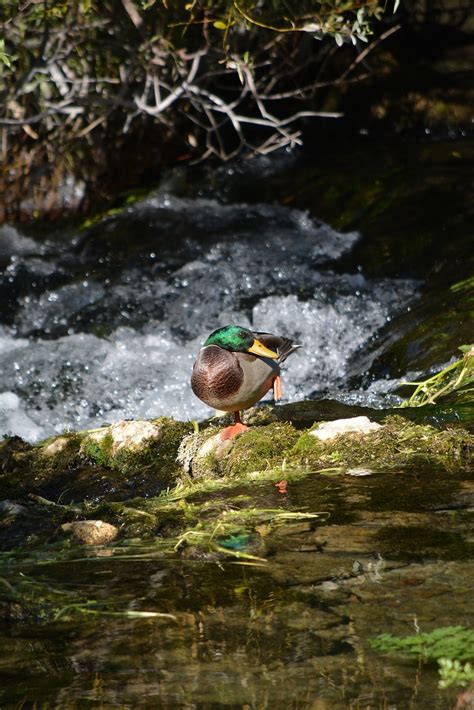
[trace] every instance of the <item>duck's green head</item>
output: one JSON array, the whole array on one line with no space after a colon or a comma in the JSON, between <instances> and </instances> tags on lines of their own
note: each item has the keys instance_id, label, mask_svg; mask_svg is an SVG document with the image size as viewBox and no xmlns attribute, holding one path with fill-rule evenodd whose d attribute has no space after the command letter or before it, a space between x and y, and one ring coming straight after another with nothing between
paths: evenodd
<instances>
[{"instance_id":1,"label":"duck's green head","mask_svg":"<svg viewBox=\"0 0 474 710\"><path fill-rule=\"evenodd\" d=\"M238 352L249 353L273 359L278 359L278 353L268 348L255 338L252 332L245 328L235 325L228 325L220 328L214 331L207 339L203 346L215 345L232 352Z\"/></svg>"}]
</instances>

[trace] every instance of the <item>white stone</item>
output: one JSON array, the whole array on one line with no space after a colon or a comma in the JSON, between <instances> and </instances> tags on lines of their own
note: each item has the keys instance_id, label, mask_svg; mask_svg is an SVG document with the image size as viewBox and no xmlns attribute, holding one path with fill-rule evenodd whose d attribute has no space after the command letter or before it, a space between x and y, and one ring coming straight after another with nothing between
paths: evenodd
<instances>
[{"instance_id":1,"label":"white stone","mask_svg":"<svg viewBox=\"0 0 474 710\"><path fill-rule=\"evenodd\" d=\"M51 456L55 455L59 453L66 447L68 442L68 438L63 436L59 436L59 437L55 439L49 444L42 449L42 453L46 455Z\"/></svg>"},{"instance_id":2,"label":"white stone","mask_svg":"<svg viewBox=\"0 0 474 710\"><path fill-rule=\"evenodd\" d=\"M99 443L108 435L112 437L111 455L114 456L123 449L132 450L137 450L148 440L159 437L161 431L161 427L148 421L123 420L104 428L88 433L87 437L83 442L81 448L84 449L88 442L93 441Z\"/></svg>"},{"instance_id":3,"label":"white stone","mask_svg":"<svg viewBox=\"0 0 474 710\"><path fill-rule=\"evenodd\" d=\"M346 471L346 474L352 476L359 477L371 475L373 474L373 470L368 468L358 467L354 467L356 468L351 468Z\"/></svg>"},{"instance_id":4,"label":"white stone","mask_svg":"<svg viewBox=\"0 0 474 710\"><path fill-rule=\"evenodd\" d=\"M112 455L116 455L119 450L126 449L138 449L146 441L153 438L158 438L161 430L160 427L148 421L121 421L112 425L109 430L113 440L112 449Z\"/></svg>"},{"instance_id":5,"label":"white stone","mask_svg":"<svg viewBox=\"0 0 474 710\"><path fill-rule=\"evenodd\" d=\"M324 441L332 439L342 434L353 433L364 435L380 429L381 425L371 421L365 416L344 419L340 419L323 423L309 433L322 441Z\"/></svg>"}]
</instances>

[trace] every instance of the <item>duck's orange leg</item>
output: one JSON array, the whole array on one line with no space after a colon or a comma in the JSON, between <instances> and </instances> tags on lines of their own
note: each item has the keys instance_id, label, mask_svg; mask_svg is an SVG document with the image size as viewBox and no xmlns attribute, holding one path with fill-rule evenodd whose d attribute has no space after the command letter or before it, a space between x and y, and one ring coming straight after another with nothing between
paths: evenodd
<instances>
[{"instance_id":1,"label":"duck's orange leg","mask_svg":"<svg viewBox=\"0 0 474 710\"><path fill-rule=\"evenodd\" d=\"M280 376L278 376L274 378L273 383L273 388L274 398L275 402L281 400L282 398L282 387L281 380Z\"/></svg>"},{"instance_id":2,"label":"duck's orange leg","mask_svg":"<svg viewBox=\"0 0 474 710\"><path fill-rule=\"evenodd\" d=\"M249 428L246 425L242 423L240 416L240 412L237 410L234 414L234 425L227 427L221 431L220 436L221 440L224 441L228 439L232 439L241 434Z\"/></svg>"}]
</instances>

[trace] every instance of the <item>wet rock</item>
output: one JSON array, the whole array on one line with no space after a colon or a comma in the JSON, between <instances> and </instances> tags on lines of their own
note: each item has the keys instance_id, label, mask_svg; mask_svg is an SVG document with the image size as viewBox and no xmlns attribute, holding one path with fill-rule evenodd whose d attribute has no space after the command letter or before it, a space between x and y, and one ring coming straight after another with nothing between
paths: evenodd
<instances>
[{"instance_id":1,"label":"wet rock","mask_svg":"<svg viewBox=\"0 0 474 710\"><path fill-rule=\"evenodd\" d=\"M93 464L118 471L127 475L139 473L142 480L154 475L155 482L159 487L168 486L176 482L181 470L175 460L182 440L192 429L192 424L175 421L165 416L153 421L120 421L108 427L87 433L81 444L81 455Z\"/></svg>"},{"instance_id":2,"label":"wet rock","mask_svg":"<svg viewBox=\"0 0 474 710\"><path fill-rule=\"evenodd\" d=\"M322 441L333 439L341 434L354 433L364 435L379 430L381 425L371 421L365 416L360 416L347 419L340 419L333 421L320 424L317 428L309 433Z\"/></svg>"},{"instance_id":3,"label":"wet rock","mask_svg":"<svg viewBox=\"0 0 474 710\"><path fill-rule=\"evenodd\" d=\"M48 440L41 445L31 446L17 437L0 442L0 498L21 498L35 493L53 501L60 499L64 503L98 498L117 500L130 497L131 493L153 495L177 483L183 472L175 458L181 441L192 429L192 424L175 421L169 418L163 417L150 421L126 421L88 432L66 433Z\"/></svg>"},{"instance_id":4,"label":"wet rock","mask_svg":"<svg viewBox=\"0 0 474 710\"><path fill-rule=\"evenodd\" d=\"M203 433L195 433L185 437L181 443L178 451L177 460L185 472L194 478L199 478L214 471L217 472L216 468L216 464L223 459L233 446L234 440L229 440L221 441L220 432L215 434L207 432Z\"/></svg>"},{"instance_id":5,"label":"wet rock","mask_svg":"<svg viewBox=\"0 0 474 710\"><path fill-rule=\"evenodd\" d=\"M190 478L216 477L255 478L275 470L310 469L316 471L347 472L355 479L376 471L408 466L414 463L440 466L455 471L469 466L472 437L460 427L441 430L413 423L401 416L384 417L382 426L364 416L321 423L317 429L307 428L302 431L292 424L281 420L261 425L253 425L237 439L221 442L219 427L205 426L197 433L193 433L193 424L181 422L165 417L149 421L123 421L94 431L64 434L32 447L18 438L0 442L0 498L17 499L33 494L64 504L86 500L124 500L134 495L153 496Z\"/></svg>"},{"instance_id":6,"label":"wet rock","mask_svg":"<svg viewBox=\"0 0 474 710\"><path fill-rule=\"evenodd\" d=\"M107 437L110 437L110 453L112 457L122 450L136 451L151 439L157 439L160 435L161 427L149 421L143 421L124 420L115 423L109 427L90 433L84 442L86 446L88 441L100 443L104 441Z\"/></svg>"},{"instance_id":7,"label":"wet rock","mask_svg":"<svg viewBox=\"0 0 474 710\"><path fill-rule=\"evenodd\" d=\"M58 454L63 451L66 447L68 443L68 438L63 436L59 436L59 437L55 439L48 445L44 446L43 450L43 454L47 456L54 456Z\"/></svg>"},{"instance_id":8,"label":"wet rock","mask_svg":"<svg viewBox=\"0 0 474 710\"><path fill-rule=\"evenodd\" d=\"M65 532L71 534L76 541L88 545L104 545L114 540L117 536L118 530L115 526L101 520L89 520L85 521L78 521L61 525L61 529Z\"/></svg>"},{"instance_id":9,"label":"wet rock","mask_svg":"<svg viewBox=\"0 0 474 710\"><path fill-rule=\"evenodd\" d=\"M474 686L462 692L458 697L454 710L474 710Z\"/></svg>"},{"instance_id":10,"label":"wet rock","mask_svg":"<svg viewBox=\"0 0 474 710\"><path fill-rule=\"evenodd\" d=\"M4 517L13 518L17 517L26 513L26 507L11 500L8 499L0 501L0 516Z\"/></svg>"},{"instance_id":11,"label":"wet rock","mask_svg":"<svg viewBox=\"0 0 474 710\"><path fill-rule=\"evenodd\" d=\"M210 427L199 433L186 438L181 444L178 456L178 460L185 471L193 477L214 476L223 476L238 477L268 469L274 465L279 466L298 438L298 433L291 424L275 422L264 426L252 426L241 435L231 440L222 441L220 437L220 431Z\"/></svg>"},{"instance_id":12,"label":"wet rock","mask_svg":"<svg viewBox=\"0 0 474 710\"><path fill-rule=\"evenodd\" d=\"M355 467L353 468L349 468L346 472L347 475L350 475L355 477L359 477L368 476L374 473L373 469L361 467Z\"/></svg>"}]
</instances>

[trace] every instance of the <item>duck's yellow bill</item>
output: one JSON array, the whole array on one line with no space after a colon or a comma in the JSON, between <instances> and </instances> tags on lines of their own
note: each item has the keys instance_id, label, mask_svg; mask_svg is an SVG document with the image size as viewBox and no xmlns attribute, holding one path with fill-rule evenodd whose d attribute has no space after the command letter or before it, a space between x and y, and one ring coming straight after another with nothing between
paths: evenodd
<instances>
[{"instance_id":1,"label":"duck's yellow bill","mask_svg":"<svg viewBox=\"0 0 474 710\"><path fill-rule=\"evenodd\" d=\"M259 340L255 339L252 345L248 350L250 353L264 357L274 359L278 359L278 353L268 348L262 344Z\"/></svg>"}]
</instances>

